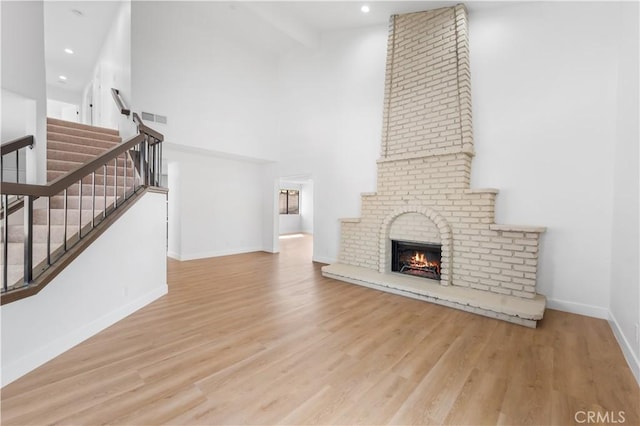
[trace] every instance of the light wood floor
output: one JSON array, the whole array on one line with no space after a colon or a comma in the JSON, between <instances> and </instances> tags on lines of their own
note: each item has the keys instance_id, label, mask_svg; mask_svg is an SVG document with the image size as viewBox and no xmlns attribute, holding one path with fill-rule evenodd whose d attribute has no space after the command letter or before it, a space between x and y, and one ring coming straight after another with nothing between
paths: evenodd
<instances>
[{"instance_id":1,"label":"light wood floor","mask_svg":"<svg viewBox=\"0 0 640 426\"><path fill-rule=\"evenodd\" d=\"M260 253L185 262L169 261L169 294L8 386L2 390L2 424L117 424L142 425L163 424L499 424L570 425L577 411L623 412L627 425L640 425L638 413L639 390L605 321L550 310L535 330L320 277L319 265L310 262L309 238L283 240L280 255Z\"/></svg>"}]
</instances>

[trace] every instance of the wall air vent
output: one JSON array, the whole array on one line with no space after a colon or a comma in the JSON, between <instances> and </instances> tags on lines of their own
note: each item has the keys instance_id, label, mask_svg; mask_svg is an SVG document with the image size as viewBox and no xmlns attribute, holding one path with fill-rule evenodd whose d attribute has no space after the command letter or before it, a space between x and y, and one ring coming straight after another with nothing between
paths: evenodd
<instances>
[{"instance_id":1,"label":"wall air vent","mask_svg":"<svg viewBox=\"0 0 640 426\"><path fill-rule=\"evenodd\" d=\"M141 118L146 121L155 121L155 115L151 113L143 112L141 112Z\"/></svg>"}]
</instances>

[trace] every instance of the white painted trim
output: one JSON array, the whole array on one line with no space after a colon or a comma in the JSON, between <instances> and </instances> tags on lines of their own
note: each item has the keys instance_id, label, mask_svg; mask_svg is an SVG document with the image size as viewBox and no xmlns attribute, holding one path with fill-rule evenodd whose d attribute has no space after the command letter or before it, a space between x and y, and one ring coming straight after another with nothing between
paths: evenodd
<instances>
[{"instance_id":1,"label":"white painted trim","mask_svg":"<svg viewBox=\"0 0 640 426\"><path fill-rule=\"evenodd\" d=\"M640 385L640 361L634 352L630 343L624 335L613 313L609 312L608 322L628 364L638 384Z\"/></svg>"},{"instance_id":2,"label":"white painted trim","mask_svg":"<svg viewBox=\"0 0 640 426\"><path fill-rule=\"evenodd\" d=\"M213 251L194 253L183 255L177 255L179 260L184 261L223 256L263 251L262 247L252 247L248 248L244 248L225 250Z\"/></svg>"},{"instance_id":3,"label":"white painted trim","mask_svg":"<svg viewBox=\"0 0 640 426\"><path fill-rule=\"evenodd\" d=\"M601 307L562 300L547 298L547 308L553 309L576 314L608 320L609 318L609 310Z\"/></svg>"},{"instance_id":4,"label":"white painted trim","mask_svg":"<svg viewBox=\"0 0 640 426\"><path fill-rule=\"evenodd\" d=\"M315 254L312 258L312 261L315 262L327 264L332 264L337 263L337 259L332 258L328 258L320 256L315 256Z\"/></svg>"},{"instance_id":5,"label":"white painted trim","mask_svg":"<svg viewBox=\"0 0 640 426\"><path fill-rule=\"evenodd\" d=\"M177 260L181 260L181 258L180 254L172 251L167 251L167 256L173 259Z\"/></svg>"},{"instance_id":6,"label":"white painted trim","mask_svg":"<svg viewBox=\"0 0 640 426\"><path fill-rule=\"evenodd\" d=\"M126 305L121 307L70 333L57 339L51 343L23 357L9 365L3 366L0 386L5 386L89 338L145 306L164 295L168 293L168 286L166 285L159 287Z\"/></svg>"}]
</instances>

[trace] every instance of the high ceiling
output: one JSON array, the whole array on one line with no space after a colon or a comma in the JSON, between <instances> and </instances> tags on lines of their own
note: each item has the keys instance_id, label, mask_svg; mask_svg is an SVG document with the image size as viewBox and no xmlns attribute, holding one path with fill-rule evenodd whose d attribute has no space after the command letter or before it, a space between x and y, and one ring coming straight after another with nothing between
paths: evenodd
<instances>
[{"instance_id":1,"label":"high ceiling","mask_svg":"<svg viewBox=\"0 0 640 426\"><path fill-rule=\"evenodd\" d=\"M220 33L267 54L279 55L297 46L316 47L322 32L356 28L387 23L391 14L406 13L454 5L457 1L287 1L281 2L259 1L235 1L231 2L209 1L173 2L181 8L193 8L198 10L197 19L193 19L193 25L214 25L220 28ZM62 88L79 94L90 80L100 49L122 1L45 1L45 51L47 71L47 85ZM477 2L468 4L470 8L487 7L491 4ZM360 9L365 4L370 7L369 13L363 13ZM73 56L64 52L65 47L73 49ZM59 75L67 76L66 82L60 82Z\"/></svg>"},{"instance_id":2,"label":"high ceiling","mask_svg":"<svg viewBox=\"0 0 640 426\"><path fill-rule=\"evenodd\" d=\"M45 30L45 53L47 85L61 88L74 92L80 92L90 79L99 53L106 35L110 27L121 2L115 1L44 1ZM72 55L65 53L65 47L74 50ZM63 82L59 80L60 75L66 76L67 80ZM82 15L74 11L79 11Z\"/></svg>"}]
</instances>

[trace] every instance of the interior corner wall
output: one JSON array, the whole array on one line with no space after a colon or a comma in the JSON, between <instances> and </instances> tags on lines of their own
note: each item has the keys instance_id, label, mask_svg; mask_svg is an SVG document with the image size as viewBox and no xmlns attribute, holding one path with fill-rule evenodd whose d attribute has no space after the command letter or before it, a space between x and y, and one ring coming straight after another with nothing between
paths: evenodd
<instances>
[{"instance_id":1,"label":"interior corner wall","mask_svg":"<svg viewBox=\"0 0 640 426\"><path fill-rule=\"evenodd\" d=\"M301 232L309 234L313 234L314 226L313 228L314 218L314 200L313 181L309 181L301 185L300 201L301 223Z\"/></svg>"},{"instance_id":2,"label":"interior corner wall","mask_svg":"<svg viewBox=\"0 0 640 426\"><path fill-rule=\"evenodd\" d=\"M322 34L318 48L313 50L300 49L293 51L281 58L279 84L281 108L280 113L281 160L278 166L280 176L309 175L313 178L313 204L314 260L325 263L332 263L337 259L340 227L338 218L358 216L360 211L360 193L376 190L376 161L379 156L382 124L387 28L386 24L359 29Z\"/></svg>"},{"instance_id":3,"label":"interior corner wall","mask_svg":"<svg viewBox=\"0 0 640 426\"><path fill-rule=\"evenodd\" d=\"M476 155L473 162L471 187L500 187L496 207L496 223L545 225L548 231L542 236L538 272L538 292L547 297L548 307L604 318L608 318L612 252L611 232L614 179L614 151L615 145L619 16L617 3L511 3L498 7L472 9L469 16L474 135Z\"/></svg>"},{"instance_id":4,"label":"interior corner wall","mask_svg":"<svg viewBox=\"0 0 640 426\"><path fill-rule=\"evenodd\" d=\"M265 179L265 164L213 156L202 153L182 152L165 145L164 152L170 166L169 177L170 191L178 192L176 197L169 200L169 222L170 238L178 236L180 240L170 242L170 255L180 260L187 260L257 251L263 250L263 183ZM177 176L171 174L176 168L171 164L177 164L179 171ZM175 211L179 211L179 216L175 216Z\"/></svg>"},{"instance_id":5,"label":"interior corner wall","mask_svg":"<svg viewBox=\"0 0 640 426\"><path fill-rule=\"evenodd\" d=\"M196 148L265 160L276 160L278 156L277 91L277 63L275 55L251 47L228 35L224 28L229 27L227 21L234 19L234 12L243 13L240 6L235 12L224 2L134 1L132 5L132 24L134 28L132 43L132 82L135 109L167 116L167 124L157 128L165 135L165 141Z\"/></svg>"},{"instance_id":6,"label":"interior corner wall","mask_svg":"<svg viewBox=\"0 0 640 426\"><path fill-rule=\"evenodd\" d=\"M32 100L35 104L35 117L25 117L23 122L30 123L31 132L35 137L34 149L27 152L27 158L28 178L30 182L46 183L46 84L44 46L44 10L42 1L14 2L2 1L0 5L1 11L1 85L3 90L8 90L24 100ZM33 108L26 108L25 112L32 116ZM3 121L5 112L3 107Z\"/></svg>"},{"instance_id":7,"label":"interior corner wall","mask_svg":"<svg viewBox=\"0 0 640 426\"><path fill-rule=\"evenodd\" d=\"M169 161L167 164L168 190L169 190L168 197L168 256L173 258L180 259L181 247L181 240L182 218L180 204L181 206L180 169L180 164L176 161Z\"/></svg>"},{"instance_id":8,"label":"interior corner wall","mask_svg":"<svg viewBox=\"0 0 640 426\"><path fill-rule=\"evenodd\" d=\"M640 193L639 150L640 133L638 119L640 115L639 98L639 53L640 49L639 10L638 2L620 3L619 20L619 32L620 48L618 58L617 95L617 114L615 148L613 199L611 279L611 293L610 308L612 325L627 359L640 384L640 342L636 336L636 327L640 327L640 266L639 197Z\"/></svg>"},{"instance_id":9,"label":"interior corner wall","mask_svg":"<svg viewBox=\"0 0 640 426\"><path fill-rule=\"evenodd\" d=\"M131 63L131 1L123 1L115 16L112 24L105 38L93 71L93 124L102 127L118 129L123 139L134 135L135 130L126 116L121 115L111 95L111 88L119 89L128 107L132 104ZM82 97L82 102L86 103L86 96ZM86 110L86 105L82 105L82 110Z\"/></svg>"}]
</instances>

